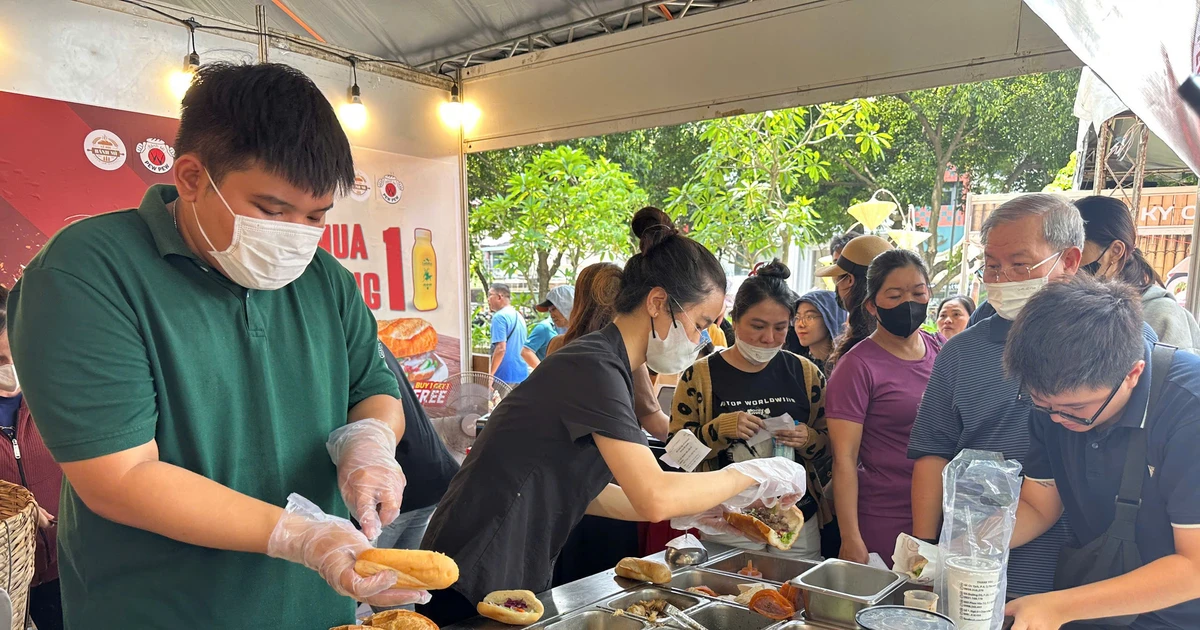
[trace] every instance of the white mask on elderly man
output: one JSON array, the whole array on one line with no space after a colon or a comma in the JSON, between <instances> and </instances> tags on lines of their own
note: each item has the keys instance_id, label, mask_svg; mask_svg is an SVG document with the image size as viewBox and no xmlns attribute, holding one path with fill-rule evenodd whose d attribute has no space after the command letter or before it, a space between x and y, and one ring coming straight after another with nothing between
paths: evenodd
<instances>
[{"instance_id":1,"label":"white mask on elderly man","mask_svg":"<svg viewBox=\"0 0 1200 630\"><path fill-rule=\"evenodd\" d=\"M0 397L10 397L14 396L20 392L20 388L14 366L11 362L4 365L0 365Z\"/></svg>"}]
</instances>

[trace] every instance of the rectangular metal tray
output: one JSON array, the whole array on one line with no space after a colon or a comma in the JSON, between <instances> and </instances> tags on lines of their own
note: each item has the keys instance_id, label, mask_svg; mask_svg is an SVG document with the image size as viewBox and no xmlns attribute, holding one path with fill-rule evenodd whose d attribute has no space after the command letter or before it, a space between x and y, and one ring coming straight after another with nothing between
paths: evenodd
<instances>
[{"instance_id":1,"label":"rectangular metal tray","mask_svg":"<svg viewBox=\"0 0 1200 630\"><path fill-rule=\"evenodd\" d=\"M895 572L837 559L831 559L823 562L795 579L792 583L802 589L846 599L867 605L876 605L906 581L904 577Z\"/></svg>"},{"instance_id":2,"label":"rectangular metal tray","mask_svg":"<svg viewBox=\"0 0 1200 630\"><path fill-rule=\"evenodd\" d=\"M558 621L546 626L546 630L643 630L647 625L637 618L624 616L614 616L612 612L607 610L590 609L570 614Z\"/></svg>"},{"instance_id":3,"label":"rectangular metal tray","mask_svg":"<svg viewBox=\"0 0 1200 630\"><path fill-rule=\"evenodd\" d=\"M767 580L757 580L734 575L709 571L701 569L690 569L676 574L670 583L670 587L677 590L684 591L692 587L707 586L719 595L740 595L738 585L760 583L766 584L776 587L780 585Z\"/></svg>"},{"instance_id":4,"label":"rectangular metal tray","mask_svg":"<svg viewBox=\"0 0 1200 630\"><path fill-rule=\"evenodd\" d=\"M713 603L688 614L692 619L709 630L763 630L774 625L780 623L743 608L731 604L721 603Z\"/></svg>"},{"instance_id":5,"label":"rectangular metal tray","mask_svg":"<svg viewBox=\"0 0 1200 630\"><path fill-rule=\"evenodd\" d=\"M647 600L661 599L666 601L683 611L698 607L704 601L699 596L653 587L643 587L626 592L605 602L603 606L608 609L613 611L625 609L636 603ZM630 615L639 618L643 618L637 615Z\"/></svg>"},{"instance_id":6,"label":"rectangular metal tray","mask_svg":"<svg viewBox=\"0 0 1200 630\"><path fill-rule=\"evenodd\" d=\"M746 566L748 562L753 562L755 568L762 573L762 579L780 583L787 582L799 576L818 565L818 563L795 559L790 559L764 553L744 551L722 559L703 565L706 569L734 574Z\"/></svg>"}]
</instances>

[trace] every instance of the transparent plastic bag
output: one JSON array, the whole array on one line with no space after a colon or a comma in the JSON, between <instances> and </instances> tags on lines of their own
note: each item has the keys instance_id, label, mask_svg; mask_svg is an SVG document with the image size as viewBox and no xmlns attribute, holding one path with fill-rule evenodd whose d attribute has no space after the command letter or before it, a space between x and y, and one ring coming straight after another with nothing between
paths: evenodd
<instances>
[{"instance_id":1,"label":"transparent plastic bag","mask_svg":"<svg viewBox=\"0 0 1200 630\"><path fill-rule=\"evenodd\" d=\"M965 449L947 465L943 472L943 524L939 546L941 560L936 585L941 611L953 619L959 630L1001 630L1006 589L1006 572L1011 537L1014 529L1021 485L1021 464L1013 460L1004 460L1000 453Z\"/></svg>"}]
</instances>

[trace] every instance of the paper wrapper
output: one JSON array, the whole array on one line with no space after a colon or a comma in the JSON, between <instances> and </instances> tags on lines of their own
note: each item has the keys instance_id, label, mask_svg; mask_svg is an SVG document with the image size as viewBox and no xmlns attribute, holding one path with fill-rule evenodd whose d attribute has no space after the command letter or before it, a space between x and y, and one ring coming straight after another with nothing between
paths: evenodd
<instances>
[{"instance_id":1,"label":"paper wrapper","mask_svg":"<svg viewBox=\"0 0 1200 630\"><path fill-rule=\"evenodd\" d=\"M897 539L893 557L893 570L902 574L915 583L923 585L933 585L940 569L940 552L938 546L924 542L905 533L901 533ZM914 567L921 560L927 561L926 565L920 570L919 574L915 572Z\"/></svg>"}]
</instances>

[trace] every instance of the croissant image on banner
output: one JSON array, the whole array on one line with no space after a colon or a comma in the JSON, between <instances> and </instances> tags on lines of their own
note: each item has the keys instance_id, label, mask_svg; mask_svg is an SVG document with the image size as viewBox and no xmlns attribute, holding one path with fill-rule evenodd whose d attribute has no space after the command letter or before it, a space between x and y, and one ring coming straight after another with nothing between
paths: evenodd
<instances>
[{"instance_id":1,"label":"croissant image on banner","mask_svg":"<svg viewBox=\"0 0 1200 630\"><path fill-rule=\"evenodd\" d=\"M411 383L445 380L448 376L448 369L445 363L435 352L438 341L438 334L429 322L420 318L397 318L399 319L377 321L378 337L396 357Z\"/></svg>"}]
</instances>

